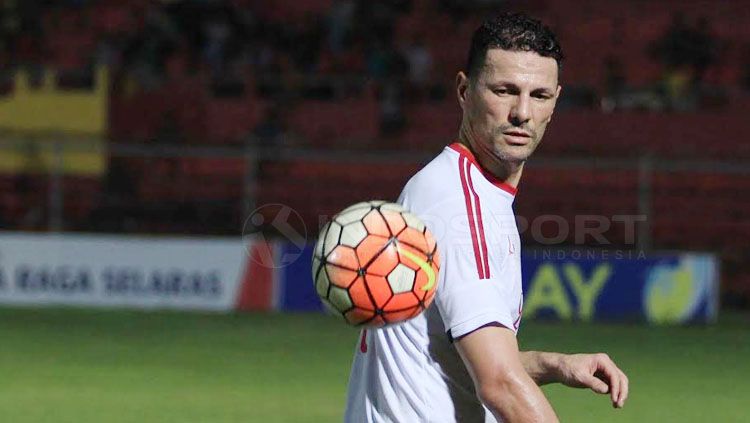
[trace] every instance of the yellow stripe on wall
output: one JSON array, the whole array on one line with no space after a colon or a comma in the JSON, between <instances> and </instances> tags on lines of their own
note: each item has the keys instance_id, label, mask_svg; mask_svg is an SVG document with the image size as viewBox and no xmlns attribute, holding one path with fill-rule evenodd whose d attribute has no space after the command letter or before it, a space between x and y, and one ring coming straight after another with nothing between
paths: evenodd
<instances>
[{"instance_id":1,"label":"yellow stripe on wall","mask_svg":"<svg viewBox=\"0 0 750 423\"><path fill-rule=\"evenodd\" d=\"M63 173L68 175L89 176L99 176L105 173L107 166L106 143L103 139L70 140L52 141L48 139L26 139L22 140L4 140L0 145L0 173L7 173L18 174L22 173L37 174L48 174L59 165ZM58 163L57 148L62 161Z\"/></svg>"}]
</instances>

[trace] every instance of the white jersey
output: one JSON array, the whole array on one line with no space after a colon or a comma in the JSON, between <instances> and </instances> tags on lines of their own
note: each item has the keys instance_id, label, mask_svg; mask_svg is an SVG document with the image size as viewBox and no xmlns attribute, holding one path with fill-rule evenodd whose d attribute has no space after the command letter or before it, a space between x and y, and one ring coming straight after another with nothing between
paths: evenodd
<instances>
[{"instance_id":1,"label":"white jersey","mask_svg":"<svg viewBox=\"0 0 750 423\"><path fill-rule=\"evenodd\" d=\"M498 324L517 331L521 319L522 299L520 243L512 207L516 190L484 171L468 149L455 142L409 180L398 201L423 220L436 238L441 260L439 283L434 302L424 313L406 322L384 328L364 330L356 350L349 383L345 422L380 422L496 422L491 412L478 400L471 378L453 344L453 340L487 325Z\"/></svg>"}]
</instances>

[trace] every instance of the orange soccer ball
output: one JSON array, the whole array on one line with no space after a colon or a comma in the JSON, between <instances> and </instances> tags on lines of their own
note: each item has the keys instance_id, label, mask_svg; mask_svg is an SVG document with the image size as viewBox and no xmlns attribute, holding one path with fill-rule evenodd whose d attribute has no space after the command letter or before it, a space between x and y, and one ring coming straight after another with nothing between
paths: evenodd
<instances>
[{"instance_id":1,"label":"orange soccer ball","mask_svg":"<svg viewBox=\"0 0 750 423\"><path fill-rule=\"evenodd\" d=\"M338 214L322 229L314 251L312 271L316 292L327 307L344 318L351 325L377 327L399 322L415 317L431 304L438 284L439 257L435 239L421 220L398 204L381 201L370 201L356 204L347 208Z\"/></svg>"}]
</instances>

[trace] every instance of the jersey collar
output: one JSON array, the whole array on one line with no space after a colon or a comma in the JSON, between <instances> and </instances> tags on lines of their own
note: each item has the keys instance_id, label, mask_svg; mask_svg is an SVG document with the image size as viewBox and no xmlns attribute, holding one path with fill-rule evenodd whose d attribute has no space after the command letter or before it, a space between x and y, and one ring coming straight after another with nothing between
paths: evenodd
<instances>
[{"instance_id":1,"label":"jersey collar","mask_svg":"<svg viewBox=\"0 0 750 423\"><path fill-rule=\"evenodd\" d=\"M486 169L482 167L471 151L464 145L458 142L455 142L447 146L468 160L475 166L490 183L508 193L515 196L518 190L504 181L498 178Z\"/></svg>"}]
</instances>

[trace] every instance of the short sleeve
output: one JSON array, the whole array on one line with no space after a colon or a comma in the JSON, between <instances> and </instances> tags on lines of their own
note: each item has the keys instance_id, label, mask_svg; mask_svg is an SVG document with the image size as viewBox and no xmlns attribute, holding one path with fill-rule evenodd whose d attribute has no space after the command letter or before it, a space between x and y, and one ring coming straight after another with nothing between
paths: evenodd
<instances>
[{"instance_id":1,"label":"short sleeve","mask_svg":"<svg viewBox=\"0 0 750 423\"><path fill-rule=\"evenodd\" d=\"M475 257L471 247L467 248L460 244L450 244L444 243L441 253L443 258L441 269L441 285L438 290L435 301L442 317L445 328L452 338L458 338L488 324L496 322L508 328L513 328L514 319L511 315L512 307L509 303L510 293L504 289L505 284L493 278L480 279L476 267Z\"/></svg>"},{"instance_id":2,"label":"short sleeve","mask_svg":"<svg viewBox=\"0 0 750 423\"><path fill-rule=\"evenodd\" d=\"M486 248L482 249L479 240L475 241L472 236L462 197L446 198L427 207L419 207L409 195L402 194L400 202L416 212L435 236L441 256L440 281L435 298L435 303L439 310L446 331L454 339L460 337L488 324L497 323L508 328L514 328L514 320L511 312L517 305L511 304L513 296L509 289L509 283L500 279L499 275L504 273L495 267L498 258L494 247L485 236ZM485 274L479 269L483 264L491 271Z\"/></svg>"}]
</instances>

